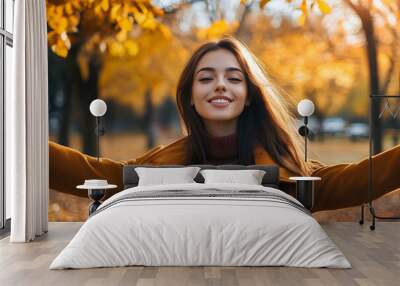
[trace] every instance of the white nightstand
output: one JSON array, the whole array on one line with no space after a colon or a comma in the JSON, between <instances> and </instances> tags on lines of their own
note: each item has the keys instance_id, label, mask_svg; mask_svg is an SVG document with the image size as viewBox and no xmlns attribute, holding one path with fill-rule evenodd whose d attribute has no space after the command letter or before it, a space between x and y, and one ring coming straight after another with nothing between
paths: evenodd
<instances>
[{"instance_id":1,"label":"white nightstand","mask_svg":"<svg viewBox=\"0 0 400 286\"><path fill-rule=\"evenodd\" d=\"M312 210L315 201L314 192L314 185L315 181L318 181L322 179L319 177L314 177L300 176L298 177L291 177L288 179L295 181L296 181L296 197L308 210Z\"/></svg>"},{"instance_id":2,"label":"white nightstand","mask_svg":"<svg viewBox=\"0 0 400 286\"><path fill-rule=\"evenodd\" d=\"M104 197L107 190L109 189L113 189L117 187L117 185L108 184L106 180L100 180L94 179L96 180L85 180L84 184L83 185L79 185L75 188L80 189L86 189L88 192L88 196L92 201L92 202L89 206L89 217L101 204L100 200Z\"/></svg>"}]
</instances>

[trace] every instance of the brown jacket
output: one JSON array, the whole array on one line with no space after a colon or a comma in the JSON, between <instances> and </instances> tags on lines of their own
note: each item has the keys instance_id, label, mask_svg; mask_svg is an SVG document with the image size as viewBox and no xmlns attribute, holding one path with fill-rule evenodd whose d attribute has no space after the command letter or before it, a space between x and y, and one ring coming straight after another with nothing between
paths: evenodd
<instances>
[{"instance_id":1,"label":"brown jacket","mask_svg":"<svg viewBox=\"0 0 400 286\"><path fill-rule=\"evenodd\" d=\"M107 179L109 183L115 184L120 187L109 195L122 190L122 167L127 164L149 164L153 165L184 164L184 147L187 137L183 137L166 146L157 146L138 158L125 161L116 161L102 157L97 163L97 158L83 154L71 148L49 141L50 173L50 188L59 191L76 195L87 196L84 192L76 190L75 187L80 184L86 179L100 178ZM368 158L358 163L332 165L328 166L312 160L312 176L319 176L323 180L316 182L316 203L313 211L335 209L359 205L367 200L368 178ZM373 157L374 183L373 199L400 187L400 145ZM276 164L262 147L256 147L254 153L256 164ZM280 168L281 187L286 190L294 189L294 182L290 181L289 177L295 175L284 168Z\"/></svg>"}]
</instances>

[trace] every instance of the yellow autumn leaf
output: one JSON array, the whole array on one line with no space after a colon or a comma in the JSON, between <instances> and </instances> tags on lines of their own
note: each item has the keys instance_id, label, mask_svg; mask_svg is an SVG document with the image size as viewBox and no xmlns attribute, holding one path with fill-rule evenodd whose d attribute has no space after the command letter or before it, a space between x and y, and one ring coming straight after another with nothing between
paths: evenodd
<instances>
[{"instance_id":1,"label":"yellow autumn leaf","mask_svg":"<svg viewBox=\"0 0 400 286\"><path fill-rule=\"evenodd\" d=\"M307 14L307 5L306 0L302 0L301 9L304 16L308 15Z\"/></svg>"},{"instance_id":2,"label":"yellow autumn leaf","mask_svg":"<svg viewBox=\"0 0 400 286\"><path fill-rule=\"evenodd\" d=\"M325 0L316 0L319 8L322 13L327 14L331 12L331 8L330 7L326 2Z\"/></svg>"},{"instance_id":3,"label":"yellow autumn leaf","mask_svg":"<svg viewBox=\"0 0 400 286\"><path fill-rule=\"evenodd\" d=\"M109 9L109 0L102 0L101 4L100 5L101 9L105 12L107 12Z\"/></svg>"},{"instance_id":4,"label":"yellow autumn leaf","mask_svg":"<svg viewBox=\"0 0 400 286\"><path fill-rule=\"evenodd\" d=\"M383 3L388 6L392 4L393 3L395 2L392 0L382 0Z\"/></svg>"},{"instance_id":5,"label":"yellow autumn leaf","mask_svg":"<svg viewBox=\"0 0 400 286\"><path fill-rule=\"evenodd\" d=\"M163 12L165 11L155 6L152 8L152 13L156 16L162 16L166 13Z\"/></svg>"},{"instance_id":6,"label":"yellow autumn leaf","mask_svg":"<svg viewBox=\"0 0 400 286\"><path fill-rule=\"evenodd\" d=\"M66 58L68 54L68 49L65 45L64 41L59 38L58 39L56 43L57 44L52 45L51 48L54 53L61 57Z\"/></svg>"},{"instance_id":7,"label":"yellow autumn leaf","mask_svg":"<svg viewBox=\"0 0 400 286\"><path fill-rule=\"evenodd\" d=\"M54 14L58 16L62 16L64 12L64 7L60 5L56 6L53 6L54 10Z\"/></svg>"},{"instance_id":8,"label":"yellow autumn leaf","mask_svg":"<svg viewBox=\"0 0 400 286\"><path fill-rule=\"evenodd\" d=\"M259 5L260 8L263 9L265 5L269 2L271 1L269 0L260 0Z\"/></svg>"},{"instance_id":9,"label":"yellow autumn leaf","mask_svg":"<svg viewBox=\"0 0 400 286\"><path fill-rule=\"evenodd\" d=\"M79 0L70 0L70 2L74 8L78 9L82 8L82 2Z\"/></svg>"},{"instance_id":10,"label":"yellow autumn leaf","mask_svg":"<svg viewBox=\"0 0 400 286\"><path fill-rule=\"evenodd\" d=\"M297 22L298 22L299 25L303 26L305 24L306 18L306 14L302 13L299 17Z\"/></svg>"},{"instance_id":11,"label":"yellow autumn leaf","mask_svg":"<svg viewBox=\"0 0 400 286\"><path fill-rule=\"evenodd\" d=\"M166 26L162 24L159 24L158 27L161 33L164 37L164 38L169 39L172 37L172 33L170 29Z\"/></svg>"},{"instance_id":12,"label":"yellow autumn leaf","mask_svg":"<svg viewBox=\"0 0 400 286\"><path fill-rule=\"evenodd\" d=\"M157 24L157 23L154 18L150 17L147 17L144 22L143 22L139 25L144 29L154 30L156 28Z\"/></svg>"},{"instance_id":13,"label":"yellow autumn leaf","mask_svg":"<svg viewBox=\"0 0 400 286\"><path fill-rule=\"evenodd\" d=\"M77 27L79 23L80 20L79 15L80 14L75 14L77 15L71 15L68 19L68 30L73 31L71 32L75 32L77 31Z\"/></svg>"},{"instance_id":14,"label":"yellow autumn leaf","mask_svg":"<svg viewBox=\"0 0 400 286\"><path fill-rule=\"evenodd\" d=\"M68 36L66 32L64 31L65 32L61 33L60 38L64 43L65 47L69 50L71 46L71 43Z\"/></svg>"},{"instance_id":15,"label":"yellow autumn leaf","mask_svg":"<svg viewBox=\"0 0 400 286\"><path fill-rule=\"evenodd\" d=\"M50 47L56 44L59 37L60 37L59 34L54 31L50 31L49 33L48 31L48 43Z\"/></svg>"},{"instance_id":16,"label":"yellow autumn leaf","mask_svg":"<svg viewBox=\"0 0 400 286\"><path fill-rule=\"evenodd\" d=\"M221 21L217 21L212 24L208 32L212 35L219 35L225 32L229 29L229 27L228 23L224 20L219 20Z\"/></svg>"},{"instance_id":17,"label":"yellow autumn leaf","mask_svg":"<svg viewBox=\"0 0 400 286\"><path fill-rule=\"evenodd\" d=\"M139 51L139 47L137 43L135 41L131 40L128 40L124 42L125 49L126 51L129 56L133 56L137 55Z\"/></svg>"},{"instance_id":18,"label":"yellow autumn leaf","mask_svg":"<svg viewBox=\"0 0 400 286\"><path fill-rule=\"evenodd\" d=\"M132 21L131 23L130 18L124 18L118 22L118 24L122 30L129 31L131 31L132 27Z\"/></svg>"},{"instance_id":19,"label":"yellow autumn leaf","mask_svg":"<svg viewBox=\"0 0 400 286\"><path fill-rule=\"evenodd\" d=\"M93 7L95 15L99 16L99 17L103 15L103 11L101 5L96 5L95 7L94 5L94 9Z\"/></svg>"},{"instance_id":20,"label":"yellow autumn leaf","mask_svg":"<svg viewBox=\"0 0 400 286\"><path fill-rule=\"evenodd\" d=\"M146 20L146 15L142 13L137 10L133 13L133 17L134 16L136 22L140 25Z\"/></svg>"},{"instance_id":21,"label":"yellow autumn leaf","mask_svg":"<svg viewBox=\"0 0 400 286\"><path fill-rule=\"evenodd\" d=\"M72 3L66 3L65 6L65 13L68 15L70 15L74 13L74 9L73 8Z\"/></svg>"},{"instance_id":22,"label":"yellow autumn leaf","mask_svg":"<svg viewBox=\"0 0 400 286\"><path fill-rule=\"evenodd\" d=\"M49 26L55 31L60 34L64 31L65 31L68 26L68 22L67 18L63 17L55 17L55 18L51 20L53 21L49 21Z\"/></svg>"},{"instance_id":23,"label":"yellow autumn leaf","mask_svg":"<svg viewBox=\"0 0 400 286\"><path fill-rule=\"evenodd\" d=\"M125 3L124 3L122 7L121 16L123 17L127 17L128 15L128 14L132 13L132 14L136 12L137 11L136 7L129 5L131 4Z\"/></svg>"},{"instance_id":24,"label":"yellow autumn leaf","mask_svg":"<svg viewBox=\"0 0 400 286\"><path fill-rule=\"evenodd\" d=\"M199 29L196 34L196 37L199 39L203 40L207 38L207 29Z\"/></svg>"},{"instance_id":25,"label":"yellow autumn leaf","mask_svg":"<svg viewBox=\"0 0 400 286\"><path fill-rule=\"evenodd\" d=\"M148 11L149 10L145 7L146 6L141 3L139 2L141 1L137 1L137 3L136 3L138 7L139 7L143 14L146 14Z\"/></svg>"},{"instance_id":26,"label":"yellow autumn leaf","mask_svg":"<svg viewBox=\"0 0 400 286\"><path fill-rule=\"evenodd\" d=\"M118 20L120 18L121 10L121 4L117 4L119 3L115 4L114 4L111 9L110 18L112 20Z\"/></svg>"},{"instance_id":27,"label":"yellow autumn leaf","mask_svg":"<svg viewBox=\"0 0 400 286\"><path fill-rule=\"evenodd\" d=\"M121 57L125 55L125 49L123 44L119 42L115 41L112 41L109 46L109 49L110 53L112 56Z\"/></svg>"},{"instance_id":28,"label":"yellow autumn leaf","mask_svg":"<svg viewBox=\"0 0 400 286\"><path fill-rule=\"evenodd\" d=\"M199 29L197 32L197 37L200 39L215 39L220 37L230 32L236 28L238 23L234 22L231 24L224 20L220 20L215 22L209 27L203 29Z\"/></svg>"},{"instance_id":29,"label":"yellow autumn leaf","mask_svg":"<svg viewBox=\"0 0 400 286\"><path fill-rule=\"evenodd\" d=\"M127 36L127 32L126 30L123 30L119 31L116 35L116 39L121 42L125 41L126 40L128 35Z\"/></svg>"}]
</instances>

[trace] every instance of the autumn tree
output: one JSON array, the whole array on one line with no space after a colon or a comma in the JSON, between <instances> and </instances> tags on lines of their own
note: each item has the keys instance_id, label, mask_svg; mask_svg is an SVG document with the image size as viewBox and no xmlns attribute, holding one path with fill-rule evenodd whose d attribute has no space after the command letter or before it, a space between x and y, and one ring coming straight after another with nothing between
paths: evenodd
<instances>
[{"instance_id":1,"label":"autumn tree","mask_svg":"<svg viewBox=\"0 0 400 286\"><path fill-rule=\"evenodd\" d=\"M368 61L369 81L369 95L379 95L386 94L393 76L398 54L398 38L400 26L400 1L392 0L371 1L357 0L343 0L354 12L358 16L361 23L362 29L365 39L365 50ZM371 127L374 134L373 150L374 154L378 153L382 151L382 140L383 136L382 123L378 116L381 112L381 99L376 99L371 99L371 110L372 118ZM381 71L379 61L380 57L379 48L379 44L383 44L388 41L389 36L390 47L388 55L390 63L386 72L385 78L382 80ZM378 34L377 29L383 30L387 30L384 33ZM377 25L378 21L382 23Z\"/></svg>"},{"instance_id":2,"label":"autumn tree","mask_svg":"<svg viewBox=\"0 0 400 286\"><path fill-rule=\"evenodd\" d=\"M264 15L259 15L252 20L248 34L250 38L249 45L262 61L273 83L282 89L281 92L290 102L295 113L296 105L302 98L308 98L312 100L316 107L313 117L317 119L321 125L326 116L335 115L348 103L348 94L359 76L357 54L353 47L341 39L333 39L327 32L322 22L323 15L313 19L313 23L300 23L290 18L281 20L279 26Z\"/></svg>"},{"instance_id":3,"label":"autumn tree","mask_svg":"<svg viewBox=\"0 0 400 286\"><path fill-rule=\"evenodd\" d=\"M101 92L100 96L105 99L113 99L122 104L130 107L143 116L144 120L146 124L147 144L149 148L153 146L155 141L155 136L154 132L157 113L155 112L156 106L165 100L165 96L174 96L177 81L184 64L189 55L188 47L183 46L182 42L175 37L164 37L156 32L146 32L137 38L139 48L140 52L140 56L134 57L127 56L117 57L109 54L105 56L103 69L99 84Z\"/></svg>"},{"instance_id":4,"label":"autumn tree","mask_svg":"<svg viewBox=\"0 0 400 286\"><path fill-rule=\"evenodd\" d=\"M84 137L84 144L83 151L89 154L93 153L95 141L92 133L88 130L94 130L93 120L87 110L91 101L98 97L98 82L103 61L103 56L106 51L111 54L126 54L134 56L138 53L138 44L128 35L142 30L161 31L168 34L168 29L159 22L158 18L164 14L163 10L152 5L150 1L100 0L47 0L47 6L48 24L49 28L48 37L49 46L52 52L64 58L65 77L64 82L65 102L61 119L60 140L62 144L68 145L68 117L71 112L71 100L75 97L78 102L77 106L82 109L82 133Z\"/></svg>"},{"instance_id":5,"label":"autumn tree","mask_svg":"<svg viewBox=\"0 0 400 286\"><path fill-rule=\"evenodd\" d=\"M94 143L93 132L86 132L93 129L93 120L87 110L89 103L99 96L99 81L102 77L101 71L104 65L104 59L110 56L124 58L131 58L138 62L137 79L143 74L143 69L151 68L150 62L159 61L164 64L164 57L158 57L150 54L147 47L141 50L141 45L149 47L146 42L158 45L160 37L174 37L168 27L161 22L166 18L164 14L173 14L191 4L198 2L205 2L211 19L209 27L196 30L197 39L204 40L218 37L226 33L234 33L239 31L249 11L251 6L257 5L262 9L271 1L238 1L238 6L237 20L228 24L224 17L224 12L220 5L220 1L182 1L172 7L165 7L161 9L151 4L150 0L47 0L47 8L49 32L48 34L49 46L52 52L65 59L65 77L64 81L65 93L65 100L61 125L60 140L62 144L68 145L68 116L71 112L71 100L75 97L78 102L77 106L82 109L81 113L83 117L81 122L85 153L92 153ZM147 76L150 78L148 86L137 93L147 94L148 103L152 102L154 90L170 89L170 86L161 88L157 76L147 72ZM322 12L328 9L325 0L305 0L295 9L300 9L306 19L309 5L317 5ZM158 54L161 49L153 49ZM289 0L282 0L282 2L292 2ZM188 38L193 38L190 34Z\"/></svg>"}]
</instances>

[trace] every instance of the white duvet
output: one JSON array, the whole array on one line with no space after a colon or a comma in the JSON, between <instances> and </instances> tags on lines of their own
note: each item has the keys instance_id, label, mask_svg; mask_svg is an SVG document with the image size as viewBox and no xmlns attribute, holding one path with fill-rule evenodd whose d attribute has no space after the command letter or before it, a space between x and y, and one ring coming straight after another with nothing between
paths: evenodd
<instances>
[{"instance_id":1,"label":"white duvet","mask_svg":"<svg viewBox=\"0 0 400 286\"><path fill-rule=\"evenodd\" d=\"M127 189L106 200L99 208L97 212L84 223L76 235L50 265L50 269L106 267L135 265L156 266L269 266L318 267L348 268L352 266L312 216L295 206L301 204L280 190L254 185L222 184L186 184L143 186ZM265 192L271 199L241 196L214 197L210 196L180 196L178 191L186 191L206 194L210 191L217 192L243 192L260 191ZM176 190L177 195L169 197L122 199L148 193L161 193ZM295 204L284 203L285 199Z\"/></svg>"}]
</instances>

